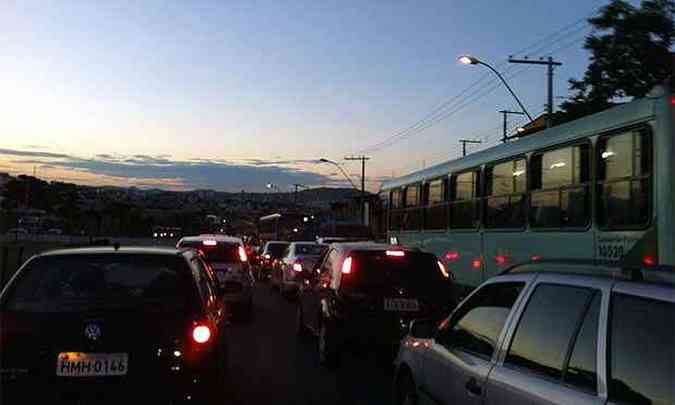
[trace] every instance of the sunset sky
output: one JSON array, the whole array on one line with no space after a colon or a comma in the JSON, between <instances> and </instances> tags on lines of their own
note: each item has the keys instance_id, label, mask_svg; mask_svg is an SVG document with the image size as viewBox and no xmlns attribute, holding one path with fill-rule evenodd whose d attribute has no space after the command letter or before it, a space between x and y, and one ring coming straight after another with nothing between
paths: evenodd
<instances>
[{"instance_id":1,"label":"sunset sky","mask_svg":"<svg viewBox=\"0 0 675 405\"><path fill-rule=\"evenodd\" d=\"M539 57L552 55L565 64L556 70L556 95L568 95L566 81L583 73L589 56L580 48L590 28L582 21L606 2L590 0L551 1L547 0L341 1L46 1L4 0L0 6L0 172L36 174L41 178L81 183L180 189L209 188L230 191L262 191L270 181L287 191L292 183L336 186L345 184L336 168L316 161L323 157L342 162L343 156L363 152L372 157L367 166L368 188L375 191L382 179L400 175L459 156L459 138L483 139L483 148L497 143L501 134L501 118L497 110L517 107L503 87L489 84L493 78L483 67L458 65L456 57L467 52L500 67L534 116L545 110L545 69L505 64L509 55ZM447 116L427 129L381 147L372 147L411 126L449 100L444 110ZM361 167L355 162L344 162L346 170L357 182Z\"/></svg>"}]
</instances>

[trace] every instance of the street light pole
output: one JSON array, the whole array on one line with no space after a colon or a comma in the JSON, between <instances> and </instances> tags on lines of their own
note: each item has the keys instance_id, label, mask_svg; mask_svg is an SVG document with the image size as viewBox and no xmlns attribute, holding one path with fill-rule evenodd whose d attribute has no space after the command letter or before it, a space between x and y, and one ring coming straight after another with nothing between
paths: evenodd
<instances>
[{"instance_id":1,"label":"street light pole","mask_svg":"<svg viewBox=\"0 0 675 405\"><path fill-rule=\"evenodd\" d=\"M459 58L460 63L467 65L482 65L488 68L498 76L498 77L514 98L522 110L531 122L533 119L520 100L501 74L494 68L490 65L472 56L464 55Z\"/></svg>"},{"instance_id":2,"label":"street light pole","mask_svg":"<svg viewBox=\"0 0 675 405\"><path fill-rule=\"evenodd\" d=\"M365 225L366 224L365 207L366 198L365 195L365 162L371 158L366 156L363 155L359 156L348 156L343 159L350 161L357 161L355 160L361 161L361 186L360 209L361 223Z\"/></svg>"},{"instance_id":3,"label":"street light pole","mask_svg":"<svg viewBox=\"0 0 675 405\"><path fill-rule=\"evenodd\" d=\"M331 164L337 167L345 178L350 184L354 189L358 190L358 188L356 187L351 179L344 170L341 166L341 165L334 161L328 159L322 158L318 160L321 163L326 163Z\"/></svg>"},{"instance_id":4,"label":"street light pole","mask_svg":"<svg viewBox=\"0 0 675 405\"><path fill-rule=\"evenodd\" d=\"M548 57L547 60L532 60L524 59L520 60L511 58L509 59L509 63L523 64L546 65L547 67L547 86L548 90L547 101L547 115L546 120L547 128L552 127L553 114L554 110L553 97L553 77L554 67L563 65L561 62L554 61L552 57Z\"/></svg>"}]
</instances>

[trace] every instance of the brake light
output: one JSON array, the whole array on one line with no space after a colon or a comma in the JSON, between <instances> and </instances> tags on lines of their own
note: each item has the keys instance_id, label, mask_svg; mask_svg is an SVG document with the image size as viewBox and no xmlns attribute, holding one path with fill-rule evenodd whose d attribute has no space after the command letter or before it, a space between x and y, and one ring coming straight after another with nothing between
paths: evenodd
<instances>
[{"instance_id":1,"label":"brake light","mask_svg":"<svg viewBox=\"0 0 675 405\"><path fill-rule=\"evenodd\" d=\"M247 254L243 246L239 246L238 248L238 252L239 256L241 262L247 262L248 259Z\"/></svg>"},{"instance_id":2,"label":"brake light","mask_svg":"<svg viewBox=\"0 0 675 405\"><path fill-rule=\"evenodd\" d=\"M444 265L439 261L437 261L438 266L441 273L445 278L449 278L449 274Z\"/></svg>"},{"instance_id":3,"label":"brake light","mask_svg":"<svg viewBox=\"0 0 675 405\"><path fill-rule=\"evenodd\" d=\"M458 260L460 256L459 252L455 251L448 251L450 252L446 252L445 256L446 260L450 261L454 261Z\"/></svg>"},{"instance_id":4,"label":"brake light","mask_svg":"<svg viewBox=\"0 0 675 405\"><path fill-rule=\"evenodd\" d=\"M341 271L344 274L350 274L352 270L352 261L353 263L352 257L347 257L344 261L342 266Z\"/></svg>"},{"instance_id":5,"label":"brake light","mask_svg":"<svg viewBox=\"0 0 675 405\"><path fill-rule=\"evenodd\" d=\"M271 255L269 254L265 254L263 255L264 259L268 259L267 260L271 259Z\"/></svg>"},{"instance_id":6,"label":"brake light","mask_svg":"<svg viewBox=\"0 0 675 405\"><path fill-rule=\"evenodd\" d=\"M481 259L475 259L473 260L472 261L472 267L475 269L480 269L482 264Z\"/></svg>"},{"instance_id":7,"label":"brake light","mask_svg":"<svg viewBox=\"0 0 675 405\"><path fill-rule=\"evenodd\" d=\"M495 261L496 265L501 266L505 265L507 262L507 256L502 255L498 255L495 257Z\"/></svg>"},{"instance_id":8,"label":"brake light","mask_svg":"<svg viewBox=\"0 0 675 405\"><path fill-rule=\"evenodd\" d=\"M656 260L653 256L647 255L643 257L643 264L647 266L652 266L656 265Z\"/></svg>"},{"instance_id":9,"label":"brake light","mask_svg":"<svg viewBox=\"0 0 675 405\"><path fill-rule=\"evenodd\" d=\"M405 256L405 252L400 250L387 250L386 253L387 256L396 257L403 257Z\"/></svg>"},{"instance_id":10,"label":"brake light","mask_svg":"<svg viewBox=\"0 0 675 405\"><path fill-rule=\"evenodd\" d=\"M300 263L297 262L292 265L293 270L297 272L302 272L303 268L301 263Z\"/></svg>"},{"instance_id":11,"label":"brake light","mask_svg":"<svg viewBox=\"0 0 675 405\"><path fill-rule=\"evenodd\" d=\"M670 102L672 106L675 106L675 96L671 96Z\"/></svg>"},{"instance_id":12,"label":"brake light","mask_svg":"<svg viewBox=\"0 0 675 405\"><path fill-rule=\"evenodd\" d=\"M201 243L205 246L215 246L217 245L217 241L215 240L205 240Z\"/></svg>"},{"instance_id":13,"label":"brake light","mask_svg":"<svg viewBox=\"0 0 675 405\"><path fill-rule=\"evenodd\" d=\"M192 337L195 342L201 344L207 343L211 337L211 331L209 327L204 325L195 326L192 332Z\"/></svg>"},{"instance_id":14,"label":"brake light","mask_svg":"<svg viewBox=\"0 0 675 405\"><path fill-rule=\"evenodd\" d=\"M541 256L536 255L532 255L534 256L531 256L531 260L533 261L537 261L541 260Z\"/></svg>"}]
</instances>

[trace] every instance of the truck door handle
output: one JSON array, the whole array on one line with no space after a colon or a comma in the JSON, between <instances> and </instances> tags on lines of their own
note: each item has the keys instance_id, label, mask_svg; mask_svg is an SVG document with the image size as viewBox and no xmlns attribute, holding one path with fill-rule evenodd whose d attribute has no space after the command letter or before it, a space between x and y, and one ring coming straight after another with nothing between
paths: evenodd
<instances>
[{"instance_id":1,"label":"truck door handle","mask_svg":"<svg viewBox=\"0 0 675 405\"><path fill-rule=\"evenodd\" d=\"M481 386L477 383L476 379L472 377L466 384L465 387L470 395L477 396L481 395L482 391L482 390Z\"/></svg>"}]
</instances>

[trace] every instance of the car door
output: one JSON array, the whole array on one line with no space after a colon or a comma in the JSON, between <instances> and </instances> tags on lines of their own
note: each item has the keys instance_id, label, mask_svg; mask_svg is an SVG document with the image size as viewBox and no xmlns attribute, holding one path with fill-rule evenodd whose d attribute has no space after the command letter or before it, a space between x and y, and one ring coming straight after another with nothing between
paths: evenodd
<instances>
[{"instance_id":1,"label":"car door","mask_svg":"<svg viewBox=\"0 0 675 405\"><path fill-rule=\"evenodd\" d=\"M576 281L553 275L541 275L534 284L523 308L517 316L505 339L502 357L490 373L485 392L485 404L513 405L526 403L535 405L572 404L602 404L606 401L598 393L598 336L600 328L600 314L603 304L603 288L609 288L603 279L594 281L584 277Z\"/></svg>"},{"instance_id":2,"label":"car door","mask_svg":"<svg viewBox=\"0 0 675 405\"><path fill-rule=\"evenodd\" d=\"M496 352L502 331L517 300L526 285L525 279L522 281L494 282L482 286L463 302L447 320L443 322L425 355L420 393L422 398L430 403L441 405L462 404L481 404L483 399L484 383L493 364L492 359Z\"/></svg>"}]
</instances>

